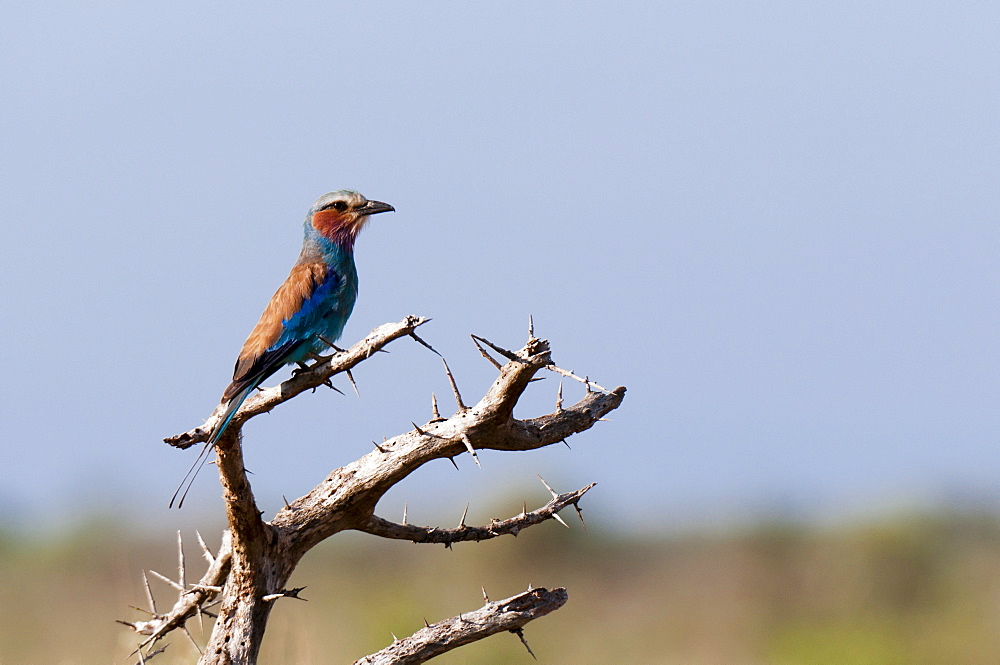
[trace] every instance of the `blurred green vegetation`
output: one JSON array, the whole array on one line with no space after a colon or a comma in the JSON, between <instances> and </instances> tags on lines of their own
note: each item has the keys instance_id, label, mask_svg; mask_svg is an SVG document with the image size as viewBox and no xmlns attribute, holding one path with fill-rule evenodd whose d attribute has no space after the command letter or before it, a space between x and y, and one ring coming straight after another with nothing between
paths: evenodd
<instances>
[{"instance_id":1,"label":"blurred green vegetation","mask_svg":"<svg viewBox=\"0 0 1000 665\"><path fill-rule=\"evenodd\" d=\"M528 626L526 636L541 663L629 663L827 665L864 664L998 663L1000 654L1000 521L990 514L909 515L838 527L783 523L763 524L734 531L643 539L611 534L601 524L591 524L589 532L548 522L513 538L445 547L382 541L358 534L344 534L309 553L291 581L309 601L281 600L273 613L261 663L348 663L422 627L424 618L433 621L482 606L481 585L496 600L512 595L529 586L567 586L571 599L565 608ZM140 573L144 567L175 575L177 554L172 533L154 538L97 520L52 540L0 534L0 665L128 663L137 638L113 620L144 618L129 605L145 606ZM504 634L452 652L434 662L496 664L533 663L515 636ZM196 651L183 635L175 634L155 665L194 663ZM188 549L189 579L204 570L191 536ZM176 597L165 584L152 580L161 611ZM196 640L205 640L194 619L188 624Z\"/></svg>"}]
</instances>

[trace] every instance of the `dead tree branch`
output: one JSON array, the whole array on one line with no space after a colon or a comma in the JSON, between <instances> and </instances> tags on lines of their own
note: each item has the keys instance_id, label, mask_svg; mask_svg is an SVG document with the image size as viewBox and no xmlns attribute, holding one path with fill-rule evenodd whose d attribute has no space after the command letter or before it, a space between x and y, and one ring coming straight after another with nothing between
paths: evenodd
<instances>
[{"instance_id":1,"label":"dead tree branch","mask_svg":"<svg viewBox=\"0 0 1000 665\"><path fill-rule=\"evenodd\" d=\"M157 613L155 600L147 580L145 584L150 618L145 621L130 622L118 621L132 628L135 632L149 637L140 643L140 649L153 643L175 629L184 627L188 619L206 612L205 607L210 606L220 593L229 573L232 550L232 542L229 531L226 531L218 553L213 556L199 536L199 540L208 560L209 568L198 582L187 586L181 583L186 573L180 572L181 581L175 583L154 571L150 571L178 590L178 599L170 610L164 614ZM183 553L183 545L179 542L179 551Z\"/></svg>"},{"instance_id":2,"label":"dead tree branch","mask_svg":"<svg viewBox=\"0 0 1000 665\"><path fill-rule=\"evenodd\" d=\"M476 348L499 370L498 379L474 405L467 405L446 361L444 367L458 410L449 417L442 417L433 397L432 420L374 446L375 450L334 471L307 494L285 505L269 522L262 520L243 462L241 436L243 423L307 390L326 385L335 374L346 373L396 339L407 336L438 353L414 331L429 320L413 315L399 322L380 326L351 348L337 351L275 387L264 389L244 402L216 447L218 468L230 527L216 556L203 547L210 569L197 583L188 585L181 547L178 581L166 580L179 594L172 610L160 615L149 593L150 620L124 623L146 638L139 647L151 655L154 643L174 629L186 630L186 620L203 615L208 604L221 602L213 630L199 662L205 664L255 664L270 611L278 598L297 597L299 589L287 589L287 583L301 556L321 541L344 530L356 530L387 538L450 545L457 542L485 540L518 532L552 518L566 525L557 513L570 505L580 512L580 498L595 485L559 495L546 485L553 497L543 507L483 526L466 526L464 514L458 527L451 529L393 523L373 514L380 499L392 487L429 461L469 454L479 463L478 450L526 451L562 442L573 434L587 430L623 402L625 387L608 390L558 367L552 361L548 342L535 336L531 326L526 346L513 352L475 335ZM505 629L514 632L524 641L520 628L529 621L554 610L566 602L566 590L535 589L468 614L433 625L358 663L416 663L453 648ZM574 405L564 406L561 386L553 412L526 419L513 418L514 408L524 391L544 368L585 383L587 391ZM204 441L222 413L219 408L202 426L164 440L181 450ZM504 364L494 359L488 349L505 359Z\"/></svg>"},{"instance_id":3,"label":"dead tree branch","mask_svg":"<svg viewBox=\"0 0 1000 665\"><path fill-rule=\"evenodd\" d=\"M345 351L336 352L325 360L296 373L278 386L262 390L246 400L234 417L229 429L240 426L247 420L261 413L267 412L305 391L322 386L338 373L347 373L361 362L380 351L391 342L402 337L411 336L417 339L414 331L431 320L423 317L409 316L402 321L382 325L374 329L362 340ZM163 439L169 445L183 449L207 440L209 434L221 418L225 408L220 404L203 425L183 433Z\"/></svg>"},{"instance_id":4,"label":"dead tree branch","mask_svg":"<svg viewBox=\"0 0 1000 665\"><path fill-rule=\"evenodd\" d=\"M531 589L501 601L489 602L478 610L460 615L429 625L406 638L394 641L391 645L376 653L356 661L355 665L416 665L448 651L503 631L513 632L523 639L522 628L530 621L544 616L561 607L567 602L568 594L564 588L549 589Z\"/></svg>"},{"instance_id":5,"label":"dead tree branch","mask_svg":"<svg viewBox=\"0 0 1000 665\"><path fill-rule=\"evenodd\" d=\"M558 516L559 511L571 505L576 507L581 497L597 483L593 483L576 491L557 495L545 505L531 512L524 510L518 515L505 520L494 519L488 526L469 526L464 524L464 513L460 525L454 528L426 527L407 524L398 524L373 515L359 530L375 535L391 539L409 540L415 543L427 543L442 544L449 548L454 542L481 541L504 535L516 536L522 530L550 519L562 520Z\"/></svg>"},{"instance_id":6,"label":"dead tree branch","mask_svg":"<svg viewBox=\"0 0 1000 665\"><path fill-rule=\"evenodd\" d=\"M532 337L501 369L499 378L476 405L461 409L449 418L432 421L384 442L375 450L356 461L336 470L308 494L293 502L276 514L270 525L289 535L290 544L297 549L308 549L320 541L344 529L358 529L368 523L376 504L386 491L424 464L436 459L455 457L469 451L467 441L475 449L518 451L530 450L560 442L573 434L586 430L621 403L626 388L620 387L608 393L588 392L576 404L533 419L521 420L513 418L514 407L535 373L552 364L548 342Z\"/></svg>"}]
</instances>

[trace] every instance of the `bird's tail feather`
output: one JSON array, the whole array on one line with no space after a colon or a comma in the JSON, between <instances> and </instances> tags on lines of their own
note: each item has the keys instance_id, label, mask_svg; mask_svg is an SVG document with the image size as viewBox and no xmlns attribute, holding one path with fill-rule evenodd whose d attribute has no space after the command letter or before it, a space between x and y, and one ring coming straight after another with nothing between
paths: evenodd
<instances>
[{"instance_id":1,"label":"bird's tail feather","mask_svg":"<svg viewBox=\"0 0 1000 665\"><path fill-rule=\"evenodd\" d=\"M215 446L243 402L256 387L256 385L250 385L230 400L220 422L213 430L198 456L187 472L170 500L169 508L172 508L176 500L178 509L182 507L184 501L198 474L210 457L209 453Z\"/></svg>"}]
</instances>

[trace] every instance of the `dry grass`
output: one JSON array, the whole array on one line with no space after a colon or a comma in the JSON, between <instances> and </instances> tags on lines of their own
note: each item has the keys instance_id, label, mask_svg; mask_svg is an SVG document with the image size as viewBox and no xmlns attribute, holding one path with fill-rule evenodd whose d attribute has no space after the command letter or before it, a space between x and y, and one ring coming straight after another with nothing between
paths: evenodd
<instances>
[{"instance_id":1,"label":"dry grass","mask_svg":"<svg viewBox=\"0 0 1000 665\"><path fill-rule=\"evenodd\" d=\"M292 582L310 602L278 601L261 662L310 664L349 662L421 627L425 617L431 621L481 606L481 585L496 599L533 585L567 586L571 602L562 610L529 626L525 634L542 663L825 664L1000 663L1000 526L995 519L971 516L907 518L833 530L784 525L762 526L735 534L677 536L652 543L598 536L604 529L594 524L590 534L549 523L517 537L446 549L349 536L329 542L306 557ZM122 663L136 639L113 619L141 617L127 605L143 603L139 572L143 566L172 572L175 565L171 537L158 542L98 526L63 541L37 544L0 539L0 665ZM436 660L440 663L533 663L514 636L500 635ZM193 647L178 636L156 665L194 662ZM164 602L171 598L165 586L158 586Z\"/></svg>"}]
</instances>

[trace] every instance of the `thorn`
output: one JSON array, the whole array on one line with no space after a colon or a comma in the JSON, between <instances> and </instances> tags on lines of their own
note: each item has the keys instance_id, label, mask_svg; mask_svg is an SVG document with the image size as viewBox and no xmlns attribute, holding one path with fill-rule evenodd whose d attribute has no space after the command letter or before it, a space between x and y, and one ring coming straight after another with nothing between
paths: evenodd
<instances>
[{"instance_id":1,"label":"thorn","mask_svg":"<svg viewBox=\"0 0 1000 665\"><path fill-rule=\"evenodd\" d=\"M570 446L566 440L564 439L561 440L561 441L568 449L572 450Z\"/></svg>"},{"instance_id":2,"label":"thorn","mask_svg":"<svg viewBox=\"0 0 1000 665\"><path fill-rule=\"evenodd\" d=\"M195 590L200 590L215 593L221 593L224 587L220 586L216 586L197 584L192 584L191 588Z\"/></svg>"},{"instance_id":3,"label":"thorn","mask_svg":"<svg viewBox=\"0 0 1000 665\"><path fill-rule=\"evenodd\" d=\"M172 587L181 592L187 591L184 587L175 582L169 578L153 570L149 570L149 572L160 579L168 584Z\"/></svg>"},{"instance_id":4,"label":"thorn","mask_svg":"<svg viewBox=\"0 0 1000 665\"><path fill-rule=\"evenodd\" d=\"M356 396L360 397L360 395L357 384L349 368L345 372L354 389Z\"/></svg>"},{"instance_id":5,"label":"thorn","mask_svg":"<svg viewBox=\"0 0 1000 665\"><path fill-rule=\"evenodd\" d=\"M386 449L382 448L379 444L374 441L372 441L373 444L376 449L377 450L381 453L387 453Z\"/></svg>"},{"instance_id":6,"label":"thorn","mask_svg":"<svg viewBox=\"0 0 1000 665\"><path fill-rule=\"evenodd\" d=\"M554 364L546 365L546 369L553 371L564 376L585 384L587 388L587 392L593 392L592 387L606 394L610 394L610 391L594 382L589 381L589 377L581 378L571 371L560 368Z\"/></svg>"},{"instance_id":7,"label":"thorn","mask_svg":"<svg viewBox=\"0 0 1000 665\"><path fill-rule=\"evenodd\" d=\"M397 643L398 641L398 640L397 636L393 633L391 633L393 637L393 643Z\"/></svg>"},{"instance_id":8,"label":"thorn","mask_svg":"<svg viewBox=\"0 0 1000 665\"><path fill-rule=\"evenodd\" d=\"M378 348L380 349L377 349L377 352L388 354L390 353L389 351L382 348Z\"/></svg>"},{"instance_id":9,"label":"thorn","mask_svg":"<svg viewBox=\"0 0 1000 665\"><path fill-rule=\"evenodd\" d=\"M441 354L436 351L431 345L417 335L415 332L411 331L409 334L413 339L428 349L435 354L441 357Z\"/></svg>"},{"instance_id":10,"label":"thorn","mask_svg":"<svg viewBox=\"0 0 1000 665\"><path fill-rule=\"evenodd\" d=\"M342 354L345 350L337 346L332 342L322 336L317 335L317 338L332 349Z\"/></svg>"},{"instance_id":11,"label":"thorn","mask_svg":"<svg viewBox=\"0 0 1000 665\"><path fill-rule=\"evenodd\" d=\"M430 628L430 626L425 617L424 616L423 621L426 628Z\"/></svg>"},{"instance_id":12,"label":"thorn","mask_svg":"<svg viewBox=\"0 0 1000 665\"><path fill-rule=\"evenodd\" d=\"M286 497L282 493L282 500L283 498L285 508L290 510L292 508L291 507L288 502Z\"/></svg>"},{"instance_id":13,"label":"thorn","mask_svg":"<svg viewBox=\"0 0 1000 665\"><path fill-rule=\"evenodd\" d=\"M408 503L404 502L404 506L402 522L403 525L407 525L407 504Z\"/></svg>"},{"instance_id":14,"label":"thorn","mask_svg":"<svg viewBox=\"0 0 1000 665\"><path fill-rule=\"evenodd\" d=\"M582 525L585 531L587 531L587 526L585 522L582 514L582 510L579 506L578 503L574 503L573 506L575 508Z\"/></svg>"},{"instance_id":15,"label":"thorn","mask_svg":"<svg viewBox=\"0 0 1000 665\"><path fill-rule=\"evenodd\" d=\"M210 565L214 564L215 558L211 551L207 546L202 537L199 531L196 530L196 535L199 543L203 551L203 555L206 559Z\"/></svg>"},{"instance_id":16,"label":"thorn","mask_svg":"<svg viewBox=\"0 0 1000 665\"><path fill-rule=\"evenodd\" d=\"M512 361L520 361L520 358L513 352L498 346L486 339L472 334L473 338L485 344L501 355Z\"/></svg>"},{"instance_id":17,"label":"thorn","mask_svg":"<svg viewBox=\"0 0 1000 665\"><path fill-rule=\"evenodd\" d=\"M550 493L554 499L558 498L558 494L548 485L540 475L536 474L536 475L545 487Z\"/></svg>"},{"instance_id":18,"label":"thorn","mask_svg":"<svg viewBox=\"0 0 1000 665\"><path fill-rule=\"evenodd\" d=\"M484 586L481 586L483 596L484 600L487 604L491 602L486 591Z\"/></svg>"},{"instance_id":19,"label":"thorn","mask_svg":"<svg viewBox=\"0 0 1000 665\"><path fill-rule=\"evenodd\" d=\"M326 379L323 383L322 385L324 385L328 387L338 393L342 395L344 395L344 393L339 389L335 386L333 385L331 379Z\"/></svg>"},{"instance_id":20,"label":"thorn","mask_svg":"<svg viewBox=\"0 0 1000 665\"><path fill-rule=\"evenodd\" d=\"M466 404L464 404L455 380L446 360L442 356L442 360L445 370L453 391L455 399L457 403L459 411L463 411L467 410Z\"/></svg>"},{"instance_id":21,"label":"thorn","mask_svg":"<svg viewBox=\"0 0 1000 665\"><path fill-rule=\"evenodd\" d=\"M476 451L471 442L467 434L463 433L462 438L463 442L479 468L482 468Z\"/></svg>"},{"instance_id":22,"label":"thorn","mask_svg":"<svg viewBox=\"0 0 1000 665\"><path fill-rule=\"evenodd\" d=\"M603 418L603 417L598 419L598 422L613 422L613 420L608 418Z\"/></svg>"},{"instance_id":23,"label":"thorn","mask_svg":"<svg viewBox=\"0 0 1000 665\"><path fill-rule=\"evenodd\" d=\"M567 523L558 515L558 513L553 512L551 516L554 519L568 529L569 527Z\"/></svg>"},{"instance_id":24,"label":"thorn","mask_svg":"<svg viewBox=\"0 0 1000 665\"><path fill-rule=\"evenodd\" d=\"M151 590L145 570L143 570L143 578L146 594L150 609L150 614L155 615L157 614L157 610L154 598L151 592Z\"/></svg>"},{"instance_id":25,"label":"thorn","mask_svg":"<svg viewBox=\"0 0 1000 665\"><path fill-rule=\"evenodd\" d=\"M146 654L144 659L141 648L136 650L133 654L138 653L140 659L140 663L145 663L147 659L150 660L154 657L164 652L169 645L167 644L162 647L156 650Z\"/></svg>"},{"instance_id":26,"label":"thorn","mask_svg":"<svg viewBox=\"0 0 1000 665\"><path fill-rule=\"evenodd\" d=\"M200 655L203 654L201 649L190 633L186 625L187 624L182 624L183 631L187 636L194 647Z\"/></svg>"},{"instance_id":27,"label":"thorn","mask_svg":"<svg viewBox=\"0 0 1000 665\"><path fill-rule=\"evenodd\" d=\"M181 587L186 587L185 562L183 547L182 534L180 530L177 531L178 549L178 580Z\"/></svg>"},{"instance_id":28,"label":"thorn","mask_svg":"<svg viewBox=\"0 0 1000 665\"><path fill-rule=\"evenodd\" d=\"M451 463L452 463L454 467L458 472L459 468L454 457L449 456L448 458Z\"/></svg>"},{"instance_id":29,"label":"thorn","mask_svg":"<svg viewBox=\"0 0 1000 665\"><path fill-rule=\"evenodd\" d=\"M434 420L441 420L442 418L439 412L436 396L432 391L432 415Z\"/></svg>"},{"instance_id":30,"label":"thorn","mask_svg":"<svg viewBox=\"0 0 1000 665\"><path fill-rule=\"evenodd\" d=\"M526 506L526 502L523 502L522 508L522 512L520 516L521 518L526 517L527 513Z\"/></svg>"},{"instance_id":31,"label":"thorn","mask_svg":"<svg viewBox=\"0 0 1000 665\"><path fill-rule=\"evenodd\" d=\"M529 378L528 383L541 381L545 379L545 377L534 377L530 379Z\"/></svg>"},{"instance_id":32,"label":"thorn","mask_svg":"<svg viewBox=\"0 0 1000 665\"><path fill-rule=\"evenodd\" d=\"M556 408L557 412L561 412L563 409L563 382L564 381L560 380L557 393L556 404Z\"/></svg>"},{"instance_id":33,"label":"thorn","mask_svg":"<svg viewBox=\"0 0 1000 665\"><path fill-rule=\"evenodd\" d=\"M266 602L270 602L280 598L291 598L301 600L307 603L308 599L300 598L299 593L308 587L298 587L300 588L285 589L277 593L265 595L261 599Z\"/></svg>"},{"instance_id":34,"label":"thorn","mask_svg":"<svg viewBox=\"0 0 1000 665\"><path fill-rule=\"evenodd\" d=\"M535 339L534 330L533 317L529 313L529 318L528 329L529 339Z\"/></svg>"},{"instance_id":35,"label":"thorn","mask_svg":"<svg viewBox=\"0 0 1000 665\"><path fill-rule=\"evenodd\" d=\"M466 525L465 521L469 507L468 503L464 511L459 523L458 528L464 528Z\"/></svg>"},{"instance_id":36,"label":"thorn","mask_svg":"<svg viewBox=\"0 0 1000 665\"><path fill-rule=\"evenodd\" d=\"M415 422L411 421L411 425L412 424L414 428L419 434L423 435L427 434L418 426L417 426Z\"/></svg>"},{"instance_id":37,"label":"thorn","mask_svg":"<svg viewBox=\"0 0 1000 665\"><path fill-rule=\"evenodd\" d=\"M474 335L470 335L473 339L474 343L481 354L487 360L498 370L502 370L502 365L486 352Z\"/></svg>"},{"instance_id":38,"label":"thorn","mask_svg":"<svg viewBox=\"0 0 1000 665\"><path fill-rule=\"evenodd\" d=\"M534 653L533 653L524 636L523 629L519 628L510 630L510 632L516 635L527 650L530 655L537 661L537 658Z\"/></svg>"}]
</instances>

